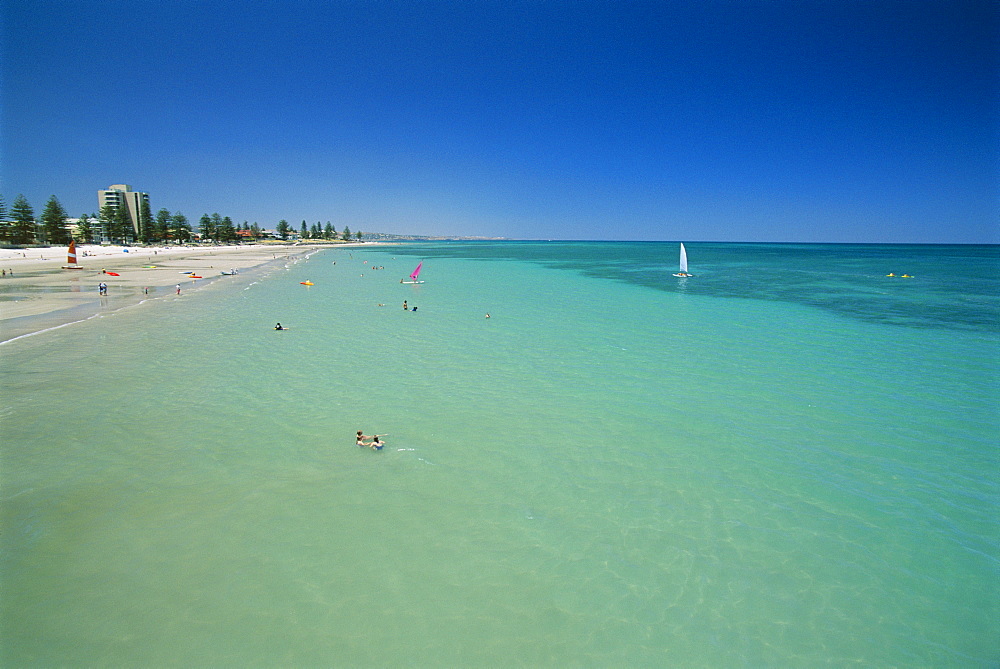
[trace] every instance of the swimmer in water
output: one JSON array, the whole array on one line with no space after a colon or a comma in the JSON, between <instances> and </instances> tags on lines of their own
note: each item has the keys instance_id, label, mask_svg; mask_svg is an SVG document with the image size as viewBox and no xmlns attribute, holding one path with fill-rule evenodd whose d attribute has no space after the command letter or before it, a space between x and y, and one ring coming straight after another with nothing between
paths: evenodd
<instances>
[{"instance_id":1,"label":"swimmer in water","mask_svg":"<svg viewBox=\"0 0 1000 669\"><path fill-rule=\"evenodd\" d=\"M282 326L279 321L274 328L276 330L284 330L283 326Z\"/></svg>"},{"instance_id":2,"label":"swimmer in water","mask_svg":"<svg viewBox=\"0 0 1000 669\"><path fill-rule=\"evenodd\" d=\"M381 450L385 444L379 440L379 435L374 435L372 441L369 445L373 450Z\"/></svg>"},{"instance_id":3,"label":"swimmer in water","mask_svg":"<svg viewBox=\"0 0 1000 669\"><path fill-rule=\"evenodd\" d=\"M368 438L361 430L357 430L356 445L360 447L365 446L370 445L363 440Z\"/></svg>"}]
</instances>

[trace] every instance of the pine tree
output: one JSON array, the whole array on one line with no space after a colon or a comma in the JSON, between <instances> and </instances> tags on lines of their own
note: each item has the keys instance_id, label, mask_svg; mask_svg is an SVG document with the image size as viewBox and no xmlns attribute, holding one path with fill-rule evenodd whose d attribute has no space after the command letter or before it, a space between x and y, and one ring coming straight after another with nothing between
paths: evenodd
<instances>
[{"instance_id":1,"label":"pine tree","mask_svg":"<svg viewBox=\"0 0 1000 669\"><path fill-rule=\"evenodd\" d=\"M155 229L154 222L148 200L143 198L140 206L139 221L139 238L142 243L147 244L151 243L155 237Z\"/></svg>"},{"instance_id":2,"label":"pine tree","mask_svg":"<svg viewBox=\"0 0 1000 669\"><path fill-rule=\"evenodd\" d=\"M307 239L309 235L308 236L308 231L306 222L304 219L301 224L301 228L300 235L302 239Z\"/></svg>"},{"instance_id":3,"label":"pine tree","mask_svg":"<svg viewBox=\"0 0 1000 669\"><path fill-rule=\"evenodd\" d=\"M361 242L363 237L363 233L359 230L355 234L356 239L360 242Z\"/></svg>"},{"instance_id":4,"label":"pine tree","mask_svg":"<svg viewBox=\"0 0 1000 669\"><path fill-rule=\"evenodd\" d=\"M121 236L122 232L117 223L117 212L115 207L109 204L102 206L99 215L99 219L103 228L104 234L108 240L113 242L118 240Z\"/></svg>"},{"instance_id":5,"label":"pine tree","mask_svg":"<svg viewBox=\"0 0 1000 669\"><path fill-rule=\"evenodd\" d=\"M12 243L19 245L27 245L35 242L37 237L33 209L23 195L18 195L13 204L11 211L11 215L13 220L12 231Z\"/></svg>"},{"instance_id":6,"label":"pine tree","mask_svg":"<svg viewBox=\"0 0 1000 669\"><path fill-rule=\"evenodd\" d=\"M117 228L120 232L120 241L124 244L128 244L135 240L135 231L128 215L126 206L121 206L117 208L115 215Z\"/></svg>"},{"instance_id":7,"label":"pine tree","mask_svg":"<svg viewBox=\"0 0 1000 669\"><path fill-rule=\"evenodd\" d=\"M200 218L199 225L199 230L203 242L214 238L215 234L212 218L206 213Z\"/></svg>"},{"instance_id":8,"label":"pine tree","mask_svg":"<svg viewBox=\"0 0 1000 669\"><path fill-rule=\"evenodd\" d=\"M211 219L212 217L212 237L213 241L219 241L222 230L222 217L217 213L213 213Z\"/></svg>"},{"instance_id":9,"label":"pine tree","mask_svg":"<svg viewBox=\"0 0 1000 669\"><path fill-rule=\"evenodd\" d=\"M0 241L6 241L10 239L11 232L9 223L7 219L7 213L5 201L2 195L0 195Z\"/></svg>"},{"instance_id":10,"label":"pine tree","mask_svg":"<svg viewBox=\"0 0 1000 669\"><path fill-rule=\"evenodd\" d=\"M350 241L351 236L351 232L349 226L345 226L342 233L342 239L346 241Z\"/></svg>"},{"instance_id":11,"label":"pine tree","mask_svg":"<svg viewBox=\"0 0 1000 669\"><path fill-rule=\"evenodd\" d=\"M173 222L171 214L168 209L162 208L157 213L154 221L153 230L153 237L157 240L165 240L169 238L170 232Z\"/></svg>"},{"instance_id":12,"label":"pine tree","mask_svg":"<svg viewBox=\"0 0 1000 669\"><path fill-rule=\"evenodd\" d=\"M333 227L329 221L328 221L325 227L324 232L324 239L333 239L335 235L335 231Z\"/></svg>"},{"instance_id":13,"label":"pine tree","mask_svg":"<svg viewBox=\"0 0 1000 669\"><path fill-rule=\"evenodd\" d=\"M71 237L70 231L66 228L68 216L65 210L59 202L55 195L52 195L46 205L41 218L44 235L47 243L51 245L60 245L69 244Z\"/></svg>"},{"instance_id":14,"label":"pine tree","mask_svg":"<svg viewBox=\"0 0 1000 669\"><path fill-rule=\"evenodd\" d=\"M173 225L172 230L173 237L179 242L184 243L188 242L191 238L191 227L185 215L178 211L173 215L172 220Z\"/></svg>"},{"instance_id":15,"label":"pine tree","mask_svg":"<svg viewBox=\"0 0 1000 669\"><path fill-rule=\"evenodd\" d=\"M94 231L91 222L90 216L87 214L82 214L79 219L74 237L79 242L87 244L92 244L94 241Z\"/></svg>"},{"instance_id":16,"label":"pine tree","mask_svg":"<svg viewBox=\"0 0 1000 669\"><path fill-rule=\"evenodd\" d=\"M231 242L237 239L236 232L230 217L226 216L222 220L217 230L217 238L224 242Z\"/></svg>"},{"instance_id":17,"label":"pine tree","mask_svg":"<svg viewBox=\"0 0 1000 669\"><path fill-rule=\"evenodd\" d=\"M287 240L291 229L289 223L283 219L277 224L276 231L282 240Z\"/></svg>"}]
</instances>

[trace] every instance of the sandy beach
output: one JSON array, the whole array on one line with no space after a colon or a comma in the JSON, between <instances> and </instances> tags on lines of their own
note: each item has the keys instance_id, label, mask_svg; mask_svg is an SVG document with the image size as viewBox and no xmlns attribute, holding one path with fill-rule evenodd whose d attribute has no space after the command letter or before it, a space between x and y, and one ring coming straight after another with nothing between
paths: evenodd
<instances>
[{"instance_id":1,"label":"sandy beach","mask_svg":"<svg viewBox=\"0 0 1000 669\"><path fill-rule=\"evenodd\" d=\"M77 246L77 262L83 269L62 269L67 263L67 247L16 249L0 249L0 342L8 340L132 305L146 299L177 295L178 284L182 295L218 280L236 279L221 272L243 272L275 262L305 254L328 245L263 244L205 247L139 247L84 245ZM107 283L107 296L99 295L100 282Z\"/></svg>"}]
</instances>

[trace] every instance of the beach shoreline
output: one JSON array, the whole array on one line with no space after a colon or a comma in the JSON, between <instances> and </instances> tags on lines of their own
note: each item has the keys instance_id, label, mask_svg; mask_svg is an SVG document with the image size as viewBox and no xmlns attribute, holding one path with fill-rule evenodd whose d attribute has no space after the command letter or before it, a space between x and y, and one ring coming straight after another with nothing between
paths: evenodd
<instances>
[{"instance_id":1,"label":"beach shoreline","mask_svg":"<svg viewBox=\"0 0 1000 669\"><path fill-rule=\"evenodd\" d=\"M320 249L372 244L376 242L334 244L265 244L193 247L185 246L166 246L144 247L84 245L77 246L77 259L80 269L63 269L67 262L67 246L21 249L0 249L0 344L134 305L146 300L182 295L228 277L221 272L248 272L263 268L273 263L300 257ZM101 296L99 286L102 282L107 284L107 294Z\"/></svg>"}]
</instances>

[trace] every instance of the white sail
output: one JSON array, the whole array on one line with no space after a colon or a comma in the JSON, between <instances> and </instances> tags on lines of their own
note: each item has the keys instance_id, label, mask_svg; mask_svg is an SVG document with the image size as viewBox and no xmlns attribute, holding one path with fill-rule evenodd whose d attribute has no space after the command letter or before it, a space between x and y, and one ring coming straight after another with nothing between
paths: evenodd
<instances>
[{"instance_id":1,"label":"white sail","mask_svg":"<svg viewBox=\"0 0 1000 669\"><path fill-rule=\"evenodd\" d=\"M686 250L683 243L680 244L679 269L679 273L688 273L688 262L687 257Z\"/></svg>"}]
</instances>

